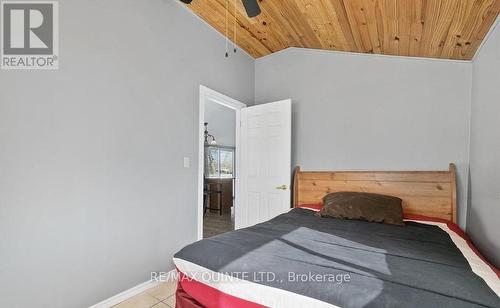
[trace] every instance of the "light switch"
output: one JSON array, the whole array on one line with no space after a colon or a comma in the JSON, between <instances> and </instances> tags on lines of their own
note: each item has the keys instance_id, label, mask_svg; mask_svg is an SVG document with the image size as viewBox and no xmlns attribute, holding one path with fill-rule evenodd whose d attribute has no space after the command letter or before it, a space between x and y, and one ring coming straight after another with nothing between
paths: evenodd
<instances>
[{"instance_id":1,"label":"light switch","mask_svg":"<svg viewBox=\"0 0 500 308\"><path fill-rule=\"evenodd\" d=\"M188 157L184 157L184 168L190 168L190 158Z\"/></svg>"}]
</instances>

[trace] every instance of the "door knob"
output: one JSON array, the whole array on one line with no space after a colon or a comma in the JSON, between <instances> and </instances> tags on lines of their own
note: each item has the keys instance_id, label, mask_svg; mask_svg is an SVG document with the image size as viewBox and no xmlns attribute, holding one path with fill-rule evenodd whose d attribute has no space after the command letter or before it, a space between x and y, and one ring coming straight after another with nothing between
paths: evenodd
<instances>
[{"instance_id":1,"label":"door knob","mask_svg":"<svg viewBox=\"0 0 500 308\"><path fill-rule=\"evenodd\" d=\"M287 190L287 185L283 185L276 187L276 189L281 190Z\"/></svg>"}]
</instances>

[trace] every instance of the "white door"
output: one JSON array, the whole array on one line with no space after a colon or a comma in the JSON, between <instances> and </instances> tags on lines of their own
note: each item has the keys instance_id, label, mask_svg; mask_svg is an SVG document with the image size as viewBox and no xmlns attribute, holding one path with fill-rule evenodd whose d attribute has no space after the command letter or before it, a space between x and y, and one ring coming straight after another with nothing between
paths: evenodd
<instances>
[{"instance_id":1,"label":"white door","mask_svg":"<svg viewBox=\"0 0 500 308\"><path fill-rule=\"evenodd\" d=\"M241 110L240 167L239 173L240 179L240 204L236 207L235 224L236 229L250 226L265 221L290 210L291 202L290 186L291 182L291 99L277 102L249 107Z\"/></svg>"}]
</instances>

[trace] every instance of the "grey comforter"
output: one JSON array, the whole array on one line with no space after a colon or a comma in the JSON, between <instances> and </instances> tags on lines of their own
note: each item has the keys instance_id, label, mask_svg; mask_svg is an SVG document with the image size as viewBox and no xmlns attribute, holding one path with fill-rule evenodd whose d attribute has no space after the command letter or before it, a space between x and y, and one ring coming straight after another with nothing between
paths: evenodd
<instances>
[{"instance_id":1,"label":"grey comforter","mask_svg":"<svg viewBox=\"0 0 500 308\"><path fill-rule=\"evenodd\" d=\"M446 232L436 226L409 222L403 227L358 221L316 217L311 210L295 209L268 221L248 228L230 232L194 243L178 252L174 257L194 263L217 272L221 272L238 277L242 272L250 273L243 278L254 282L300 294L342 307L500 307L499 297L487 286L483 279L473 273L467 261ZM261 272L271 272L271 276L264 277Z\"/></svg>"}]
</instances>

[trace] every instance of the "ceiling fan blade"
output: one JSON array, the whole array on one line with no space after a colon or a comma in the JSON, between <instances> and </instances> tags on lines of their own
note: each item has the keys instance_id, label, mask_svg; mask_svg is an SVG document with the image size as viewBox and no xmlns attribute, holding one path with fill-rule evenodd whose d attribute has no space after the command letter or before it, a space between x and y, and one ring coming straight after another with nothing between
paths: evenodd
<instances>
[{"instance_id":1,"label":"ceiling fan blade","mask_svg":"<svg viewBox=\"0 0 500 308\"><path fill-rule=\"evenodd\" d=\"M248 17L252 18L258 16L261 12L260 8L258 4L257 0L242 0L244 6L247 13Z\"/></svg>"}]
</instances>

